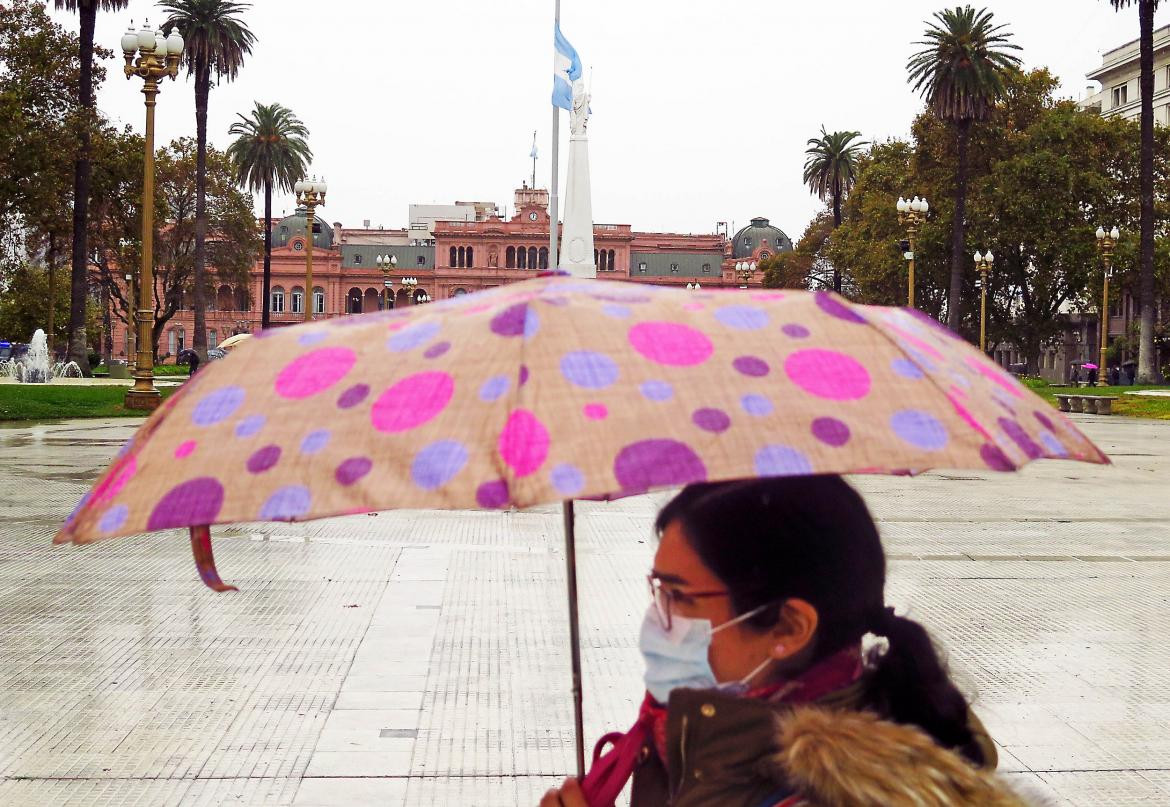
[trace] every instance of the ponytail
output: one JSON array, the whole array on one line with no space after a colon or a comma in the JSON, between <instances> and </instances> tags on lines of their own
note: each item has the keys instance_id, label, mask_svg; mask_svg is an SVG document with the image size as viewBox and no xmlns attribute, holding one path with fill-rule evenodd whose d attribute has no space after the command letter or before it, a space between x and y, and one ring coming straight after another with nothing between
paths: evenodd
<instances>
[{"instance_id":1,"label":"ponytail","mask_svg":"<svg viewBox=\"0 0 1170 807\"><path fill-rule=\"evenodd\" d=\"M889 649L881 658L873 675L874 689L893 721L918 725L941 745L955 750L977 766L987 762L983 750L971 729L967 700L950 679L926 630L915 621L894 615L892 608L886 608L871 629L876 635L883 636L889 641Z\"/></svg>"}]
</instances>

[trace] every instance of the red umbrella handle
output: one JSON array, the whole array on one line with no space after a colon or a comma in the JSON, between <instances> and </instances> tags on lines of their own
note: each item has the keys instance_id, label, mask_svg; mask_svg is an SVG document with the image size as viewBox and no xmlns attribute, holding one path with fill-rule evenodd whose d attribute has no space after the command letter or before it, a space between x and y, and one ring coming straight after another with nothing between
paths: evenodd
<instances>
[{"instance_id":1,"label":"red umbrella handle","mask_svg":"<svg viewBox=\"0 0 1170 807\"><path fill-rule=\"evenodd\" d=\"M237 587L223 583L216 569L211 543L209 525L190 526L190 540L197 569L203 582L210 588L218 592L231 591L238 591Z\"/></svg>"}]
</instances>

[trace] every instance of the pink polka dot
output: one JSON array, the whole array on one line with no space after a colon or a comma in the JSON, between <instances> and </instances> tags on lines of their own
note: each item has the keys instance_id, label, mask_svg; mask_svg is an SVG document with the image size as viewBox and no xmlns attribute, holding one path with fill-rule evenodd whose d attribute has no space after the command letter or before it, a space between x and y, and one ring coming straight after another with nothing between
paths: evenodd
<instances>
[{"instance_id":1,"label":"pink polka dot","mask_svg":"<svg viewBox=\"0 0 1170 807\"><path fill-rule=\"evenodd\" d=\"M705 309L705 305L702 303L694 302L683 304L682 308L685 310L694 311L700 311Z\"/></svg>"},{"instance_id":2,"label":"pink polka dot","mask_svg":"<svg viewBox=\"0 0 1170 807\"><path fill-rule=\"evenodd\" d=\"M371 423L381 432L396 433L415 428L429 421L445 409L453 396L454 380L448 373L435 371L418 373L404 378L385 391L371 407Z\"/></svg>"},{"instance_id":3,"label":"pink polka dot","mask_svg":"<svg viewBox=\"0 0 1170 807\"><path fill-rule=\"evenodd\" d=\"M113 464L107 475L91 492L92 506L96 506L104 502L114 499L136 473L137 467L136 456L132 455L125 455Z\"/></svg>"},{"instance_id":4,"label":"pink polka dot","mask_svg":"<svg viewBox=\"0 0 1170 807\"><path fill-rule=\"evenodd\" d=\"M347 348L329 347L315 350L296 358L282 369L275 382L276 392L283 397L294 399L306 398L321 392L337 383L351 370L357 359L355 352Z\"/></svg>"},{"instance_id":5,"label":"pink polka dot","mask_svg":"<svg viewBox=\"0 0 1170 807\"><path fill-rule=\"evenodd\" d=\"M1024 398L1024 392L1017 382L997 367L988 365L981 361L968 357L964 361L972 371L976 372L997 385L1011 395L1017 398Z\"/></svg>"},{"instance_id":6,"label":"pink polka dot","mask_svg":"<svg viewBox=\"0 0 1170 807\"><path fill-rule=\"evenodd\" d=\"M867 395L871 386L870 375L864 366L846 354L834 351L819 349L808 349L795 352L789 356L785 363L785 370L788 376L795 384L814 396L831 400L855 400Z\"/></svg>"},{"instance_id":7,"label":"pink polka dot","mask_svg":"<svg viewBox=\"0 0 1170 807\"><path fill-rule=\"evenodd\" d=\"M501 458L513 471L517 477L527 476L537 471L547 459L550 442L550 438L547 428L530 410L516 409L511 413L498 441L498 448Z\"/></svg>"},{"instance_id":8,"label":"pink polka dot","mask_svg":"<svg viewBox=\"0 0 1170 807\"><path fill-rule=\"evenodd\" d=\"M702 332L690 326L669 322L652 322L639 323L630 329L628 337L631 344L638 352L648 359L657 363L670 366L693 366L704 362L713 354L713 346L709 338Z\"/></svg>"},{"instance_id":9,"label":"pink polka dot","mask_svg":"<svg viewBox=\"0 0 1170 807\"><path fill-rule=\"evenodd\" d=\"M183 458L189 456L195 449L197 445L197 442L193 440L189 440L182 443L174 450L174 458Z\"/></svg>"},{"instance_id":10,"label":"pink polka dot","mask_svg":"<svg viewBox=\"0 0 1170 807\"><path fill-rule=\"evenodd\" d=\"M583 410L585 416L590 419L597 420L604 420L608 415L608 409L604 404L598 403L590 403L585 406Z\"/></svg>"}]
</instances>

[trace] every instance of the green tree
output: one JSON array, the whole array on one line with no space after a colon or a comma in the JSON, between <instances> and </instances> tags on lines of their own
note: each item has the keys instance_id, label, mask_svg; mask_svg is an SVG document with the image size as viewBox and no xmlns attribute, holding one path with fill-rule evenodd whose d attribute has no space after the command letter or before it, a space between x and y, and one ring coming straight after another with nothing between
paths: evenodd
<instances>
[{"instance_id":1,"label":"green tree","mask_svg":"<svg viewBox=\"0 0 1170 807\"><path fill-rule=\"evenodd\" d=\"M1139 287L1140 327L1137 379L1140 383L1157 383L1160 379L1154 335L1156 316L1155 274L1154 169L1155 141L1153 106L1154 87L1153 40L1154 16L1160 0L1109 0L1116 11L1137 5L1139 21L1139 87L1141 139L1140 148L1140 283Z\"/></svg>"},{"instance_id":2,"label":"green tree","mask_svg":"<svg viewBox=\"0 0 1170 807\"><path fill-rule=\"evenodd\" d=\"M205 359L207 346L207 333L205 320L206 302L205 298L207 257L206 240L208 217L206 206L207 166L207 114L212 75L219 81L235 79L255 40L254 35L239 16L250 5L229 0L166 0L161 7L170 14L164 26L165 33L176 27L185 39L184 58L190 75L195 78L196 135L197 143L197 189L194 243L194 334L192 347Z\"/></svg>"},{"instance_id":3,"label":"green tree","mask_svg":"<svg viewBox=\"0 0 1170 807\"><path fill-rule=\"evenodd\" d=\"M257 102L250 117L239 115L240 120L232 124L228 132L237 138L228 147L227 154L234 164L239 183L253 191L262 191L264 195L264 244L262 328L268 328L270 324L272 197L273 187L290 193L295 183L305 175L313 153L305 140L309 131L290 110L278 103L267 105ZM306 305L312 305L312 289L306 290Z\"/></svg>"},{"instance_id":4,"label":"green tree","mask_svg":"<svg viewBox=\"0 0 1170 807\"><path fill-rule=\"evenodd\" d=\"M0 333L7 339L28 341L36 329L44 329L48 337L51 328L44 318L46 299L52 293L57 297L57 305L63 310L69 305L69 287L64 284L50 285L49 271L46 266L33 262L23 262L9 268L10 285L0 297ZM88 335L96 344L99 324L99 312L96 304L87 299L86 324ZM68 334L69 322L63 319L52 325L58 344L63 343Z\"/></svg>"},{"instance_id":5,"label":"green tree","mask_svg":"<svg viewBox=\"0 0 1170 807\"><path fill-rule=\"evenodd\" d=\"M803 180L811 192L824 202L830 202L833 215L834 228L841 225L841 204L844 197L852 188L856 179L856 159L865 143L858 140L861 132L849 131L836 131L830 134L821 126L821 137L808 140L803 175ZM840 293L842 284L840 271L834 267L832 286L835 292Z\"/></svg>"},{"instance_id":6,"label":"green tree","mask_svg":"<svg viewBox=\"0 0 1170 807\"><path fill-rule=\"evenodd\" d=\"M95 88L93 62L95 53L94 34L98 10L109 12L125 9L129 0L54 0L56 8L78 12L80 27L78 50L80 66L77 95L77 148L74 166L70 300L69 356L87 376L90 372L86 337L87 302L89 298L88 275L87 222L91 176L90 154L91 132L95 122L93 98Z\"/></svg>"},{"instance_id":7,"label":"green tree","mask_svg":"<svg viewBox=\"0 0 1170 807\"><path fill-rule=\"evenodd\" d=\"M964 235L968 172L968 149L973 122L987 120L1003 91L1003 76L1007 70L1017 67L1021 60L1008 50L1019 50L1019 46L1009 42L1004 25L993 26L991 12L985 9L977 12L970 6L935 12L936 23L929 23L923 40L917 43L924 48L910 58L907 68L914 90L923 94L934 114L954 126L957 148L951 239L951 279L947 306L948 326L957 331L961 318L961 295L966 255Z\"/></svg>"},{"instance_id":8,"label":"green tree","mask_svg":"<svg viewBox=\"0 0 1170 807\"><path fill-rule=\"evenodd\" d=\"M830 236L835 229L834 217L830 210L822 210L808 225L792 251L777 252L760 261L759 268L763 273L763 286L770 288L840 288L841 274L838 268L827 256L826 251Z\"/></svg>"}]
</instances>

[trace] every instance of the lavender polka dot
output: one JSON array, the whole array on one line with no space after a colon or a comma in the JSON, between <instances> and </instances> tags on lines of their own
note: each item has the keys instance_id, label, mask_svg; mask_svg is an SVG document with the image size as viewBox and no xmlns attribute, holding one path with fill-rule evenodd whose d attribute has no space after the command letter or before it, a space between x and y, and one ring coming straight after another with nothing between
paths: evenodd
<instances>
[{"instance_id":1,"label":"lavender polka dot","mask_svg":"<svg viewBox=\"0 0 1170 807\"><path fill-rule=\"evenodd\" d=\"M307 488L299 485L290 485L278 489L265 501L259 512L260 520L285 521L291 521L306 514L309 510L311 505L311 494Z\"/></svg>"},{"instance_id":2,"label":"lavender polka dot","mask_svg":"<svg viewBox=\"0 0 1170 807\"><path fill-rule=\"evenodd\" d=\"M368 395L370 391L370 387L363 383L352 386L343 392L339 397L337 402L337 406L342 409L346 409L351 408L361 403Z\"/></svg>"},{"instance_id":3,"label":"lavender polka dot","mask_svg":"<svg viewBox=\"0 0 1170 807\"><path fill-rule=\"evenodd\" d=\"M476 501L480 507L488 509L497 509L505 507L509 500L508 486L504 480L500 479L481 484L476 490Z\"/></svg>"},{"instance_id":4,"label":"lavender polka dot","mask_svg":"<svg viewBox=\"0 0 1170 807\"><path fill-rule=\"evenodd\" d=\"M262 415L257 414L244 417L236 426L235 433L235 437L249 437L254 435L262 429L266 422L266 417Z\"/></svg>"},{"instance_id":5,"label":"lavender polka dot","mask_svg":"<svg viewBox=\"0 0 1170 807\"><path fill-rule=\"evenodd\" d=\"M171 489L157 502L147 521L147 529L151 531L180 527L210 524L214 522L222 507L224 496L224 488L219 481L211 477L199 477L179 484Z\"/></svg>"},{"instance_id":6,"label":"lavender polka dot","mask_svg":"<svg viewBox=\"0 0 1170 807\"><path fill-rule=\"evenodd\" d=\"M343 486L350 486L368 474L372 467L372 461L367 457L352 457L343 461L337 468L334 475L337 482Z\"/></svg>"},{"instance_id":7,"label":"lavender polka dot","mask_svg":"<svg viewBox=\"0 0 1170 807\"><path fill-rule=\"evenodd\" d=\"M300 446L301 453L310 455L315 454L323 450L330 441L331 435L330 430L320 429L312 432L303 439Z\"/></svg>"},{"instance_id":8,"label":"lavender polka dot","mask_svg":"<svg viewBox=\"0 0 1170 807\"><path fill-rule=\"evenodd\" d=\"M99 529L103 532L109 533L121 528L126 521L129 513L129 508L123 504L117 504L109 509L102 517L99 522Z\"/></svg>"},{"instance_id":9,"label":"lavender polka dot","mask_svg":"<svg viewBox=\"0 0 1170 807\"><path fill-rule=\"evenodd\" d=\"M758 308L747 306L727 306L715 311L715 318L724 325L737 330L757 330L766 326L768 322L768 316L766 312Z\"/></svg>"},{"instance_id":10,"label":"lavender polka dot","mask_svg":"<svg viewBox=\"0 0 1170 807\"><path fill-rule=\"evenodd\" d=\"M681 442L668 439L650 439L627 445L616 456L613 469L616 478L623 492L629 494L644 492L655 487L680 485L707 480L707 469L693 449Z\"/></svg>"},{"instance_id":11,"label":"lavender polka dot","mask_svg":"<svg viewBox=\"0 0 1170 807\"><path fill-rule=\"evenodd\" d=\"M1048 456L1059 458L1064 458L1069 456L1069 452L1059 439L1052 434L1047 432L1040 433L1039 439L1046 451Z\"/></svg>"},{"instance_id":12,"label":"lavender polka dot","mask_svg":"<svg viewBox=\"0 0 1170 807\"><path fill-rule=\"evenodd\" d=\"M328 334L324 332L310 332L300 335L298 338L298 344L305 346L312 346L320 343L328 338Z\"/></svg>"},{"instance_id":13,"label":"lavender polka dot","mask_svg":"<svg viewBox=\"0 0 1170 807\"><path fill-rule=\"evenodd\" d=\"M659 402L668 400L672 398L674 394L672 385L665 381L653 380L644 382L640 386L640 392L648 400Z\"/></svg>"},{"instance_id":14,"label":"lavender polka dot","mask_svg":"<svg viewBox=\"0 0 1170 807\"><path fill-rule=\"evenodd\" d=\"M892 415L890 421L891 427L897 436L914 447L927 451L936 451L944 448L949 439L945 427L938 419L926 412L919 410L902 410Z\"/></svg>"},{"instance_id":15,"label":"lavender polka dot","mask_svg":"<svg viewBox=\"0 0 1170 807\"><path fill-rule=\"evenodd\" d=\"M632 312L628 306L615 304L607 304L602 306L601 311L608 316L617 319L624 319L630 317Z\"/></svg>"},{"instance_id":16,"label":"lavender polka dot","mask_svg":"<svg viewBox=\"0 0 1170 807\"><path fill-rule=\"evenodd\" d=\"M747 394L742 397L740 401L742 409L748 414L755 416L764 416L770 414L774 411L774 406L770 399L762 395L756 394Z\"/></svg>"},{"instance_id":17,"label":"lavender polka dot","mask_svg":"<svg viewBox=\"0 0 1170 807\"><path fill-rule=\"evenodd\" d=\"M391 351L400 352L410 350L428 342L438 334L441 328L440 323L434 319L410 325L392 335L387 342L387 346Z\"/></svg>"},{"instance_id":18,"label":"lavender polka dot","mask_svg":"<svg viewBox=\"0 0 1170 807\"><path fill-rule=\"evenodd\" d=\"M733 360L733 367L739 372L744 375L752 377L762 377L767 375L769 371L769 365L762 359L756 356L744 355Z\"/></svg>"},{"instance_id":19,"label":"lavender polka dot","mask_svg":"<svg viewBox=\"0 0 1170 807\"><path fill-rule=\"evenodd\" d=\"M790 323L782 326L781 331L786 335L792 338L802 339L806 338L810 335L810 331L805 326L794 323Z\"/></svg>"},{"instance_id":20,"label":"lavender polka dot","mask_svg":"<svg viewBox=\"0 0 1170 807\"><path fill-rule=\"evenodd\" d=\"M924 377L924 372L911 360L904 358L899 358L892 361L891 366L894 372L905 378L917 380Z\"/></svg>"},{"instance_id":21,"label":"lavender polka dot","mask_svg":"<svg viewBox=\"0 0 1170 807\"><path fill-rule=\"evenodd\" d=\"M758 450L754 458L754 463L757 474L761 476L786 476L811 474L813 469L810 461L803 453L796 449L785 445L772 444L764 446Z\"/></svg>"},{"instance_id":22,"label":"lavender polka dot","mask_svg":"<svg viewBox=\"0 0 1170 807\"><path fill-rule=\"evenodd\" d=\"M815 295L816 305L827 314L841 320L860 324L864 324L866 320L839 299L825 291L818 291Z\"/></svg>"},{"instance_id":23,"label":"lavender polka dot","mask_svg":"<svg viewBox=\"0 0 1170 807\"><path fill-rule=\"evenodd\" d=\"M584 487L584 476L580 469L570 464L562 464L553 468L549 475L554 487L561 496L572 497L578 494Z\"/></svg>"},{"instance_id":24,"label":"lavender polka dot","mask_svg":"<svg viewBox=\"0 0 1170 807\"><path fill-rule=\"evenodd\" d=\"M451 343L448 341L443 341L435 344L428 348L423 354L425 358L432 359L440 357L449 351L451 347Z\"/></svg>"},{"instance_id":25,"label":"lavender polka dot","mask_svg":"<svg viewBox=\"0 0 1170 807\"><path fill-rule=\"evenodd\" d=\"M246 462L246 467L249 472L255 474L262 473L270 469L276 465L281 455L281 450L279 446L270 444L263 447L252 454Z\"/></svg>"},{"instance_id":26,"label":"lavender polka dot","mask_svg":"<svg viewBox=\"0 0 1170 807\"><path fill-rule=\"evenodd\" d=\"M86 492L80 499L65 520L66 525L67 524L71 523L88 503L92 496L92 492Z\"/></svg>"},{"instance_id":27,"label":"lavender polka dot","mask_svg":"<svg viewBox=\"0 0 1170 807\"><path fill-rule=\"evenodd\" d=\"M727 430L731 424L730 417L721 410L713 408L702 408L695 411L692 416L692 422L702 430L715 433L720 433Z\"/></svg>"},{"instance_id":28,"label":"lavender polka dot","mask_svg":"<svg viewBox=\"0 0 1170 807\"><path fill-rule=\"evenodd\" d=\"M413 460L411 468L411 476L416 485L425 490L435 490L447 483L466 465L469 456L467 448L461 443L450 439L433 443L420 450Z\"/></svg>"},{"instance_id":29,"label":"lavender polka dot","mask_svg":"<svg viewBox=\"0 0 1170 807\"><path fill-rule=\"evenodd\" d=\"M245 396L244 388L237 386L229 386L217 390L204 397L195 407L191 417L194 424L200 426L209 426L220 422L231 416L243 403Z\"/></svg>"},{"instance_id":30,"label":"lavender polka dot","mask_svg":"<svg viewBox=\"0 0 1170 807\"><path fill-rule=\"evenodd\" d=\"M492 402L497 400L507 392L510 383L508 378L503 375L498 375L490 378L481 386L478 394L480 399L486 402Z\"/></svg>"},{"instance_id":31,"label":"lavender polka dot","mask_svg":"<svg viewBox=\"0 0 1170 807\"><path fill-rule=\"evenodd\" d=\"M619 372L616 362L608 356L600 352L583 350L570 352L564 355L560 362L561 373L568 381L577 386L588 389L602 389L612 385L617 380Z\"/></svg>"},{"instance_id":32,"label":"lavender polka dot","mask_svg":"<svg viewBox=\"0 0 1170 807\"><path fill-rule=\"evenodd\" d=\"M813 421L811 429L813 436L821 442L834 447L838 447L847 443L851 435L849 427L843 421L830 417L820 417Z\"/></svg>"}]
</instances>

